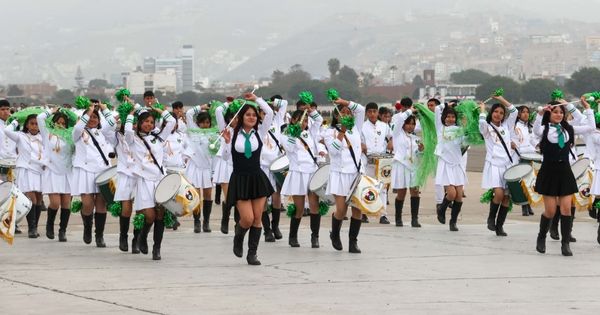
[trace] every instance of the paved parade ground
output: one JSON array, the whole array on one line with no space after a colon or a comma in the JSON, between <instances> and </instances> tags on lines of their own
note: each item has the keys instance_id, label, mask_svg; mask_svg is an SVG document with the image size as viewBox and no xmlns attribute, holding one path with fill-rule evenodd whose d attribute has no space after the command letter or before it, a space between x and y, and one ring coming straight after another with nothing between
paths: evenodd
<instances>
[{"instance_id":1,"label":"paved parade ground","mask_svg":"<svg viewBox=\"0 0 600 315\"><path fill-rule=\"evenodd\" d=\"M287 246L288 219L281 220L284 239L275 243L260 243L258 253L263 266L250 266L232 254L232 236L219 233L220 207L216 205L212 219L213 233L193 234L191 220L186 218L178 231L166 230L162 248L163 261L151 261L151 255L134 255L118 251L118 220L108 219L105 249L81 242L81 219L74 215L69 227L67 244L42 238L30 241L24 233L16 237L13 247L0 242L0 298L3 314L137 314L229 314L233 313L256 314L318 313L373 314L379 313L400 314L597 314L600 309L600 246L596 241L597 223L580 211L572 231L578 242L570 244L575 256L563 257L560 252L560 242L547 239L547 254L538 254L535 250L540 208L534 217L522 217L518 207L509 215L505 229L510 236L498 238L484 224L488 206L479 204L481 173L469 173L469 185L458 232L448 232L448 226L438 224L434 217L432 187L428 187L423 195L421 229L380 225L373 219L360 230L359 242L363 254L347 253L347 234L349 222L345 220L342 232L344 251L336 252L329 241L330 218L324 219L321 228L321 249L311 249L308 219L303 220L299 233L300 249ZM44 234L45 215L41 214L40 233ZM405 210L404 224L411 222ZM394 206L387 206L392 216Z\"/></svg>"}]
</instances>

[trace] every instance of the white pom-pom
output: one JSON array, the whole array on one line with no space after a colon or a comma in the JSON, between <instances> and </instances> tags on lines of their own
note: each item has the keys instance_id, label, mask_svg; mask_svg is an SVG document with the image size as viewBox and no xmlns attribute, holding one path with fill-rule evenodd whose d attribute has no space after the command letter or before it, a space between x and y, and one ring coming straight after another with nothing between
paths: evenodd
<instances>
[{"instance_id":1,"label":"white pom-pom","mask_svg":"<svg viewBox=\"0 0 600 315\"><path fill-rule=\"evenodd\" d=\"M211 150L215 150L216 148L216 147L215 143L210 143L209 146L210 151Z\"/></svg>"}]
</instances>

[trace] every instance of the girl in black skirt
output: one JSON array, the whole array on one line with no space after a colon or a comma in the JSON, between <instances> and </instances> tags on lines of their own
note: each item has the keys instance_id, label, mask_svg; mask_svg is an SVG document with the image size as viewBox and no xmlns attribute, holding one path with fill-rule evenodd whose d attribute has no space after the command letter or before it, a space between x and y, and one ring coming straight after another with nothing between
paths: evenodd
<instances>
[{"instance_id":1,"label":"girl in black skirt","mask_svg":"<svg viewBox=\"0 0 600 315\"><path fill-rule=\"evenodd\" d=\"M574 144L574 135L592 132L595 128L593 112L583 96L581 100L585 108L586 125L580 126L572 126L566 121L567 111L578 117L578 112L572 104L568 104L563 100L553 102L540 111L534 125L534 133L541 138L540 147L543 157L542 164L537 176L535 187L535 191L543 196L545 211L541 216L540 225L536 248L538 252L545 253L545 239L552 219L559 205L561 216L561 226L562 242L561 251L564 256L573 256L569 244L572 225L571 212L572 195L578 191L577 184L569 162L569 155L574 153L570 150Z\"/></svg>"},{"instance_id":2,"label":"girl in black skirt","mask_svg":"<svg viewBox=\"0 0 600 315\"><path fill-rule=\"evenodd\" d=\"M272 186L267 176L260 167L260 161L262 142L270 127L273 119L273 111L264 100L251 93L245 95L246 100L252 102L243 105L238 115L239 121L232 134L226 129L223 134L226 144L224 151L224 159L233 159L233 172L230 178L227 194L227 204L236 206L240 215L240 220L235 229L233 252L238 257L243 257L243 243L246 232L249 231L247 262L251 265L261 265L257 257L257 249L262 229L261 223L262 215L267 199L274 191ZM258 110L253 102L257 103L265 114L264 119L259 125Z\"/></svg>"}]
</instances>

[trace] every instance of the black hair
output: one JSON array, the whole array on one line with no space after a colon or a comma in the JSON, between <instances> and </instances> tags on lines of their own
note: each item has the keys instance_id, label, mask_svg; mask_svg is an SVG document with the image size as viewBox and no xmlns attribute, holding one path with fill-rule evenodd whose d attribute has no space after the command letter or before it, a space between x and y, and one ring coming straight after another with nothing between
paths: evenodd
<instances>
[{"instance_id":1,"label":"black hair","mask_svg":"<svg viewBox=\"0 0 600 315\"><path fill-rule=\"evenodd\" d=\"M445 121L448 115L453 115L457 118L458 118L457 114L453 107L449 106L446 106L442 112L441 117L441 121L444 126L446 126ZM458 122L458 119L457 120Z\"/></svg>"},{"instance_id":2,"label":"black hair","mask_svg":"<svg viewBox=\"0 0 600 315\"><path fill-rule=\"evenodd\" d=\"M99 100L95 99L90 99L90 103L100 103Z\"/></svg>"},{"instance_id":3,"label":"black hair","mask_svg":"<svg viewBox=\"0 0 600 315\"><path fill-rule=\"evenodd\" d=\"M336 105L337 110L335 109L332 111L331 116L331 128L337 128L337 126L340 122L339 121L339 117L341 110L345 107L342 105Z\"/></svg>"},{"instance_id":4,"label":"black hair","mask_svg":"<svg viewBox=\"0 0 600 315\"><path fill-rule=\"evenodd\" d=\"M272 102L276 99L281 99L279 100L283 99L281 95L277 94L272 96L271 95L270 101Z\"/></svg>"},{"instance_id":5,"label":"black hair","mask_svg":"<svg viewBox=\"0 0 600 315\"><path fill-rule=\"evenodd\" d=\"M10 107L10 103L9 101L5 99L1 99L0 102L0 108L9 107Z\"/></svg>"},{"instance_id":6,"label":"black hair","mask_svg":"<svg viewBox=\"0 0 600 315\"><path fill-rule=\"evenodd\" d=\"M311 102L310 106L311 108L315 108L315 110L318 106L318 104L317 103L313 101L314 102Z\"/></svg>"},{"instance_id":7,"label":"black hair","mask_svg":"<svg viewBox=\"0 0 600 315\"><path fill-rule=\"evenodd\" d=\"M491 123L491 118L494 111L498 108L502 108L504 113L502 119L501 118L501 123L505 121L507 111L505 106L499 103L496 103L492 105L491 109L488 113L487 117L486 118L487 123Z\"/></svg>"},{"instance_id":8,"label":"black hair","mask_svg":"<svg viewBox=\"0 0 600 315\"><path fill-rule=\"evenodd\" d=\"M553 105L558 105L563 112L563 117L559 125L565 130L566 130L569 136L569 139L566 144L571 148L574 144L574 130L572 126L567 122L567 111L565 106L560 103L556 101L553 101L548 104ZM542 138L540 142L540 149L543 154L545 145L549 144L547 137L550 125L550 118L551 112L553 108L549 111L545 111L542 119L542 123L541 123L544 127Z\"/></svg>"},{"instance_id":9,"label":"black hair","mask_svg":"<svg viewBox=\"0 0 600 315\"><path fill-rule=\"evenodd\" d=\"M416 116L414 115L410 115L409 118L408 116L404 122L403 127L407 124L412 123L416 124Z\"/></svg>"},{"instance_id":10,"label":"black hair","mask_svg":"<svg viewBox=\"0 0 600 315\"><path fill-rule=\"evenodd\" d=\"M413 102L411 98L405 97L401 99L400 104L404 107L406 108L412 106L413 104Z\"/></svg>"},{"instance_id":11,"label":"black hair","mask_svg":"<svg viewBox=\"0 0 600 315\"><path fill-rule=\"evenodd\" d=\"M374 102L371 102L367 104L365 108L365 111L368 111L372 109L378 110L378 104Z\"/></svg>"},{"instance_id":12,"label":"black hair","mask_svg":"<svg viewBox=\"0 0 600 315\"><path fill-rule=\"evenodd\" d=\"M98 118L98 127L97 125L96 129L101 129L101 126L100 113L98 109L99 108L97 108L93 110L92 114L95 114Z\"/></svg>"},{"instance_id":13,"label":"black hair","mask_svg":"<svg viewBox=\"0 0 600 315\"><path fill-rule=\"evenodd\" d=\"M138 116L137 125L137 127L138 133L140 129L141 131L141 126L144 121L149 117L151 117L155 119L151 112L150 111L146 111L142 113Z\"/></svg>"},{"instance_id":14,"label":"black hair","mask_svg":"<svg viewBox=\"0 0 600 315\"><path fill-rule=\"evenodd\" d=\"M309 104L308 104L302 101L303 100L298 100L296 104L297 109L302 106L311 105Z\"/></svg>"},{"instance_id":15,"label":"black hair","mask_svg":"<svg viewBox=\"0 0 600 315\"><path fill-rule=\"evenodd\" d=\"M155 97L155 93L154 95L153 91L145 91L143 95L143 98L150 97Z\"/></svg>"},{"instance_id":16,"label":"black hair","mask_svg":"<svg viewBox=\"0 0 600 315\"><path fill-rule=\"evenodd\" d=\"M243 118L246 112L252 109L255 111L257 118L256 124L252 127L256 132L258 129L259 124L262 122L260 118L258 109L253 106L247 104L243 106L242 107L238 115L238 122L235 127L234 130L235 133L238 133L239 131L243 126Z\"/></svg>"},{"instance_id":17,"label":"black hair","mask_svg":"<svg viewBox=\"0 0 600 315\"><path fill-rule=\"evenodd\" d=\"M198 125L202 122L208 120L210 124L211 120L210 113L203 111L198 114L197 113L196 120L196 124Z\"/></svg>"},{"instance_id":18,"label":"black hair","mask_svg":"<svg viewBox=\"0 0 600 315\"><path fill-rule=\"evenodd\" d=\"M22 132L24 133L28 133L29 131L28 127L27 126L30 121L31 120L35 120L37 118L37 114L31 114L27 116L23 125Z\"/></svg>"},{"instance_id":19,"label":"black hair","mask_svg":"<svg viewBox=\"0 0 600 315\"><path fill-rule=\"evenodd\" d=\"M428 100L427 103L432 102L433 102L437 105L436 106L441 104L440 100L439 100L435 98L432 98Z\"/></svg>"},{"instance_id":20,"label":"black hair","mask_svg":"<svg viewBox=\"0 0 600 315\"><path fill-rule=\"evenodd\" d=\"M300 122L299 121L304 113L304 111L302 110L297 110L293 112L291 116L291 120L295 120L296 122Z\"/></svg>"},{"instance_id":21,"label":"black hair","mask_svg":"<svg viewBox=\"0 0 600 315\"><path fill-rule=\"evenodd\" d=\"M384 114L390 113L391 115L392 111L389 108L385 107L380 107L378 111L378 115L381 116L386 115Z\"/></svg>"},{"instance_id":22,"label":"black hair","mask_svg":"<svg viewBox=\"0 0 600 315\"><path fill-rule=\"evenodd\" d=\"M57 123L62 117L65 121L65 127L68 127L69 123L69 120L67 115L61 112L57 112L53 115L52 119L52 123Z\"/></svg>"},{"instance_id":23,"label":"black hair","mask_svg":"<svg viewBox=\"0 0 600 315\"><path fill-rule=\"evenodd\" d=\"M176 102L173 102L171 106L172 106L173 109L176 109L183 108L183 103L179 101L174 101Z\"/></svg>"},{"instance_id":24,"label":"black hair","mask_svg":"<svg viewBox=\"0 0 600 315\"><path fill-rule=\"evenodd\" d=\"M525 105L524 105L517 107L518 112L517 117L515 123L518 123L520 119L520 116L524 110L526 110L530 113L531 113L531 109ZM528 118L525 123L526 124L528 128L532 128L531 122L530 122Z\"/></svg>"}]
</instances>

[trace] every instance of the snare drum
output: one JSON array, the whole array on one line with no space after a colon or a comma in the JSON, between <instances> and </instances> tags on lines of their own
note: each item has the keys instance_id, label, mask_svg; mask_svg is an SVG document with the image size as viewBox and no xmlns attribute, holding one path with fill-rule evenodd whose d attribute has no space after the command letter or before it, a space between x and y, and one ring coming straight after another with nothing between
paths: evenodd
<instances>
[{"instance_id":1,"label":"snare drum","mask_svg":"<svg viewBox=\"0 0 600 315\"><path fill-rule=\"evenodd\" d=\"M28 213L31 210L32 204L31 200L24 195L13 183L9 182L5 182L0 184L0 213L8 212L12 197L16 198L15 199L15 204L14 206L16 223L19 223Z\"/></svg>"},{"instance_id":2,"label":"snare drum","mask_svg":"<svg viewBox=\"0 0 600 315\"><path fill-rule=\"evenodd\" d=\"M389 154L376 154L368 156L368 161L369 165L374 165L374 177L385 184L391 184L392 178L391 179L392 165L394 160L393 155Z\"/></svg>"},{"instance_id":3,"label":"snare drum","mask_svg":"<svg viewBox=\"0 0 600 315\"><path fill-rule=\"evenodd\" d=\"M589 167L590 165L590 160L587 158L582 158L574 163L571 167L577 183L578 192L574 194L573 203L578 210L586 210L590 207L593 202L593 198L590 192L591 185L592 181L592 173Z\"/></svg>"},{"instance_id":4,"label":"snare drum","mask_svg":"<svg viewBox=\"0 0 600 315\"><path fill-rule=\"evenodd\" d=\"M0 159L0 176L1 176L7 179L7 181L13 181L14 179L13 177L14 171L16 164L16 160L14 159Z\"/></svg>"},{"instance_id":5,"label":"snare drum","mask_svg":"<svg viewBox=\"0 0 600 315\"><path fill-rule=\"evenodd\" d=\"M107 206L114 202L114 196L116 188L116 184L117 166L114 166L109 168L101 173L96 177L95 182L97 186L100 193L104 199Z\"/></svg>"},{"instance_id":6,"label":"snare drum","mask_svg":"<svg viewBox=\"0 0 600 315\"><path fill-rule=\"evenodd\" d=\"M275 179L277 185L278 190L281 190L289 169L289 160L286 155L282 155L274 160L271 164L269 168L270 171L273 175Z\"/></svg>"},{"instance_id":7,"label":"snare drum","mask_svg":"<svg viewBox=\"0 0 600 315\"><path fill-rule=\"evenodd\" d=\"M335 198L331 195L326 195L326 191L328 183L330 170L330 164L328 163L320 166L314 174L310 177L308 190L314 193L318 196L320 200L326 202L330 206L335 205Z\"/></svg>"},{"instance_id":8,"label":"snare drum","mask_svg":"<svg viewBox=\"0 0 600 315\"><path fill-rule=\"evenodd\" d=\"M524 205L529 203L527 192L527 183L531 181L531 177L533 177L533 169L530 165L524 164L520 164L513 166L506 170L503 177L507 184L511 199L514 204L519 205Z\"/></svg>"},{"instance_id":9,"label":"snare drum","mask_svg":"<svg viewBox=\"0 0 600 315\"><path fill-rule=\"evenodd\" d=\"M364 214L370 216L375 216L384 210L384 205L380 195L384 184L374 178L359 174L354 180L350 190L351 194L346 197L346 204L350 204L351 206L359 209Z\"/></svg>"},{"instance_id":10,"label":"snare drum","mask_svg":"<svg viewBox=\"0 0 600 315\"><path fill-rule=\"evenodd\" d=\"M169 174L162 179L157 186L154 194L155 196L155 202L163 206L177 217L188 215L192 213L197 213L200 211L201 197L191 183L183 176L179 174Z\"/></svg>"}]
</instances>

